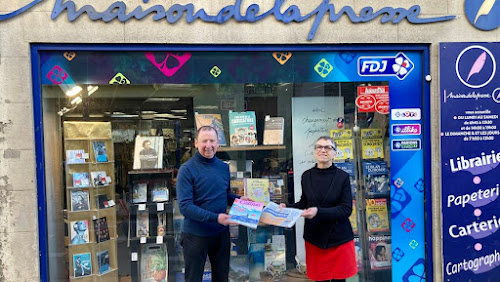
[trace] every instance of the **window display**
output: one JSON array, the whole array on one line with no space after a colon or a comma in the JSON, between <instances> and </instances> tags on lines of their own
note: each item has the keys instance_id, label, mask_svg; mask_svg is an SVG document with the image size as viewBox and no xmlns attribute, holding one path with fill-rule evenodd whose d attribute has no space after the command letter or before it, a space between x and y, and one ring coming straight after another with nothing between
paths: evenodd
<instances>
[{"instance_id":1,"label":"window display","mask_svg":"<svg viewBox=\"0 0 500 282\"><path fill-rule=\"evenodd\" d=\"M115 195L114 179L113 144L111 136L111 124L107 122L63 122L64 136L64 148L66 152L66 182L67 198L70 208L67 212L69 243L67 243L70 269L69 280L80 281L82 277L86 276L87 281L94 281L95 277L113 280L118 279L117 253L116 208L113 204ZM98 199L102 195L106 196L107 206L100 205Z\"/></svg>"},{"instance_id":2,"label":"window display","mask_svg":"<svg viewBox=\"0 0 500 282\"><path fill-rule=\"evenodd\" d=\"M184 261L181 244L183 219L177 200L177 178L180 167L197 153L194 141L196 130L204 125L215 128L220 146L215 156L229 165L231 193L249 197L258 203L238 201L226 210L240 225L230 226L230 281L296 281L307 278L302 211L290 208L280 209L278 205L298 202L302 193L301 174L315 165L315 143L319 136L330 136L337 146L333 164L348 174L353 210L349 218L354 234L354 244L358 272L350 281L397 281L408 272L400 265L412 265L420 258L425 258L424 216L422 190L408 188L423 177L422 151L399 150L393 145L406 137L401 131L394 137L389 129L390 123L397 124L390 114L388 105L421 108L422 86L417 69L406 80L396 77L363 76L357 72L355 57L363 55L346 52L297 52L284 63L276 61L272 52L76 52L74 60L68 61L58 51L41 53L42 89L46 155L66 160L63 167L49 178L65 180L65 195L50 186L61 199L53 202L65 216L54 215L46 220L48 225L59 226L66 224L66 230L49 240L49 251L65 257L65 262L54 259L53 277L67 277L84 281L184 281ZM402 90L409 87L421 97L404 100ZM152 62L163 56L168 60L161 71ZM211 270L208 260L205 266L204 281L210 281ZM53 81L53 68L65 73L58 81ZM395 52L383 51L364 54L380 56ZM420 58L419 52L407 52L410 59ZM210 70L216 65L220 71L216 77ZM402 175L409 165L414 172ZM403 223L410 217L414 227ZM117 75L129 83L119 84Z\"/></svg>"}]
</instances>

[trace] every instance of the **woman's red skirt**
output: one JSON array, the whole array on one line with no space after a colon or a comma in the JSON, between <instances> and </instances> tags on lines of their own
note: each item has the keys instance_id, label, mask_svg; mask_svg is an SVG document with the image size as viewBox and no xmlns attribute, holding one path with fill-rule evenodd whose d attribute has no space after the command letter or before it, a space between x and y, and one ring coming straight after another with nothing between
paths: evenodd
<instances>
[{"instance_id":1,"label":"woman's red skirt","mask_svg":"<svg viewBox=\"0 0 500 282\"><path fill-rule=\"evenodd\" d=\"M318 281L337 279L346 279L353 276L358 272L355 254L355 246L353 240L343 244L326 249L320 248L310 243L305 242L306 256L307 275L311 280Z\"/></svg>"}]
</instances>

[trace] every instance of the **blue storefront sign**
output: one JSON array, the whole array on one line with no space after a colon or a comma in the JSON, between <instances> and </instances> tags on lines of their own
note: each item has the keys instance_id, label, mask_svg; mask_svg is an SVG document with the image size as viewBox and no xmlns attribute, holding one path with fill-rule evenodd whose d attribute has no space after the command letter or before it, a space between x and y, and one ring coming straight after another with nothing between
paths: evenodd
<instances>
[{"instance_id":1,"label":"blue storefront sign","mask_svg":"<svg viewBox=\"0 0 500 282\"><path fill-rule=\"evenodd\" d=\"M500 76L497 72L496 58L500 56L500 43L441 43L440 49L441 141L443 241L444 281L496 281L500 274L500 243L497 232L500 228L500 203L497 199L499 194L500 133L499 113L500 109Z\"/></svg>"}]
</instances>

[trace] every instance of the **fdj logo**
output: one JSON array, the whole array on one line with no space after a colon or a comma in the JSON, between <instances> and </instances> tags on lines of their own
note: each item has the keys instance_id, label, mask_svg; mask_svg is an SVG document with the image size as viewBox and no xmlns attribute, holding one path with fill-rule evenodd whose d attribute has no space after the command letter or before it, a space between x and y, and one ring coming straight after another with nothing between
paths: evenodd
<instances>
[{"instance_id":1,"label":"fdj logo","mask_svg":"<svg viewBox=\"0 0 500 282\"><path fill-rule=\"evenodd\" d=\"M360 57L358 60L358 74L361 76L395 76L399 79L402 80L413 70L414 66L413 62L403 53L399 53L394 57Z\"/></svg>"},{"instance_id":2,"label":"fdj logo","mask_svg":"<svg viewBox=\"0 0 500 282\"><path fill-rule=\"evenodd\" d=\"M466 16L470 23L479 29L484 30L491 30L495 29L500 26L500 1L496 0L465 0L464 8Z\"/></svg>"}]
</instances>

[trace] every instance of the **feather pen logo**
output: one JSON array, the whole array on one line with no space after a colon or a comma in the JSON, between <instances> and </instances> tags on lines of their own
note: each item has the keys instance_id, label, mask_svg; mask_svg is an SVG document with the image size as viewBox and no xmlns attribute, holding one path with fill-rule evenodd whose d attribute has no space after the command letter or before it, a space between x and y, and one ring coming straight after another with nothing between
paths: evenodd
<instances>
[{"instance_id":1,"label":"feather pen logo","mask_svg":"<svg viewBox=\"0 0 500 282\"><path fill-rule=\"evenodd\" d=\"M483 46L477 45L472 45L461 51L457 58L455 67L457 76L463 84L471 88L480 88L489 84L495 75L496 71L496 65L495 58L489 50Z\"/></svg>"},{"instance_id":2,"label":"feather pen logo","mask_svg":"<svg viewBox=\"0 0 500 282\"><path fill-rule=\"evenodd\" d=\"M490 13L496 1L497 0L485 0L481 6L480 7L477 13L475 18L474 23L476 23L480 16L487 15Z\"/></svg>"},{"instance_id":3,"label":"feather pen logo","mask_svg":"<svg viewBox=\"0 0 500 282\"><path fill-rule=\"evenodd\" d=\"M484 30L492 30L498 28L500 25L500 0L465 0L464 8L466 16L470 23L479 29Z\"/></svg>"},{"instance_id":4,"label":"feather pen logo","mask_svg":"<svg viewBox=\"0 0 500 282\"><path fill-rule=\"evenodd\" d=\"M474 74L480 73L484 66L486 59L486 52L482 52L478 57L471 68L467 77L467 82L469 81L470 77Z\"/></svg>"}]
</instances>

